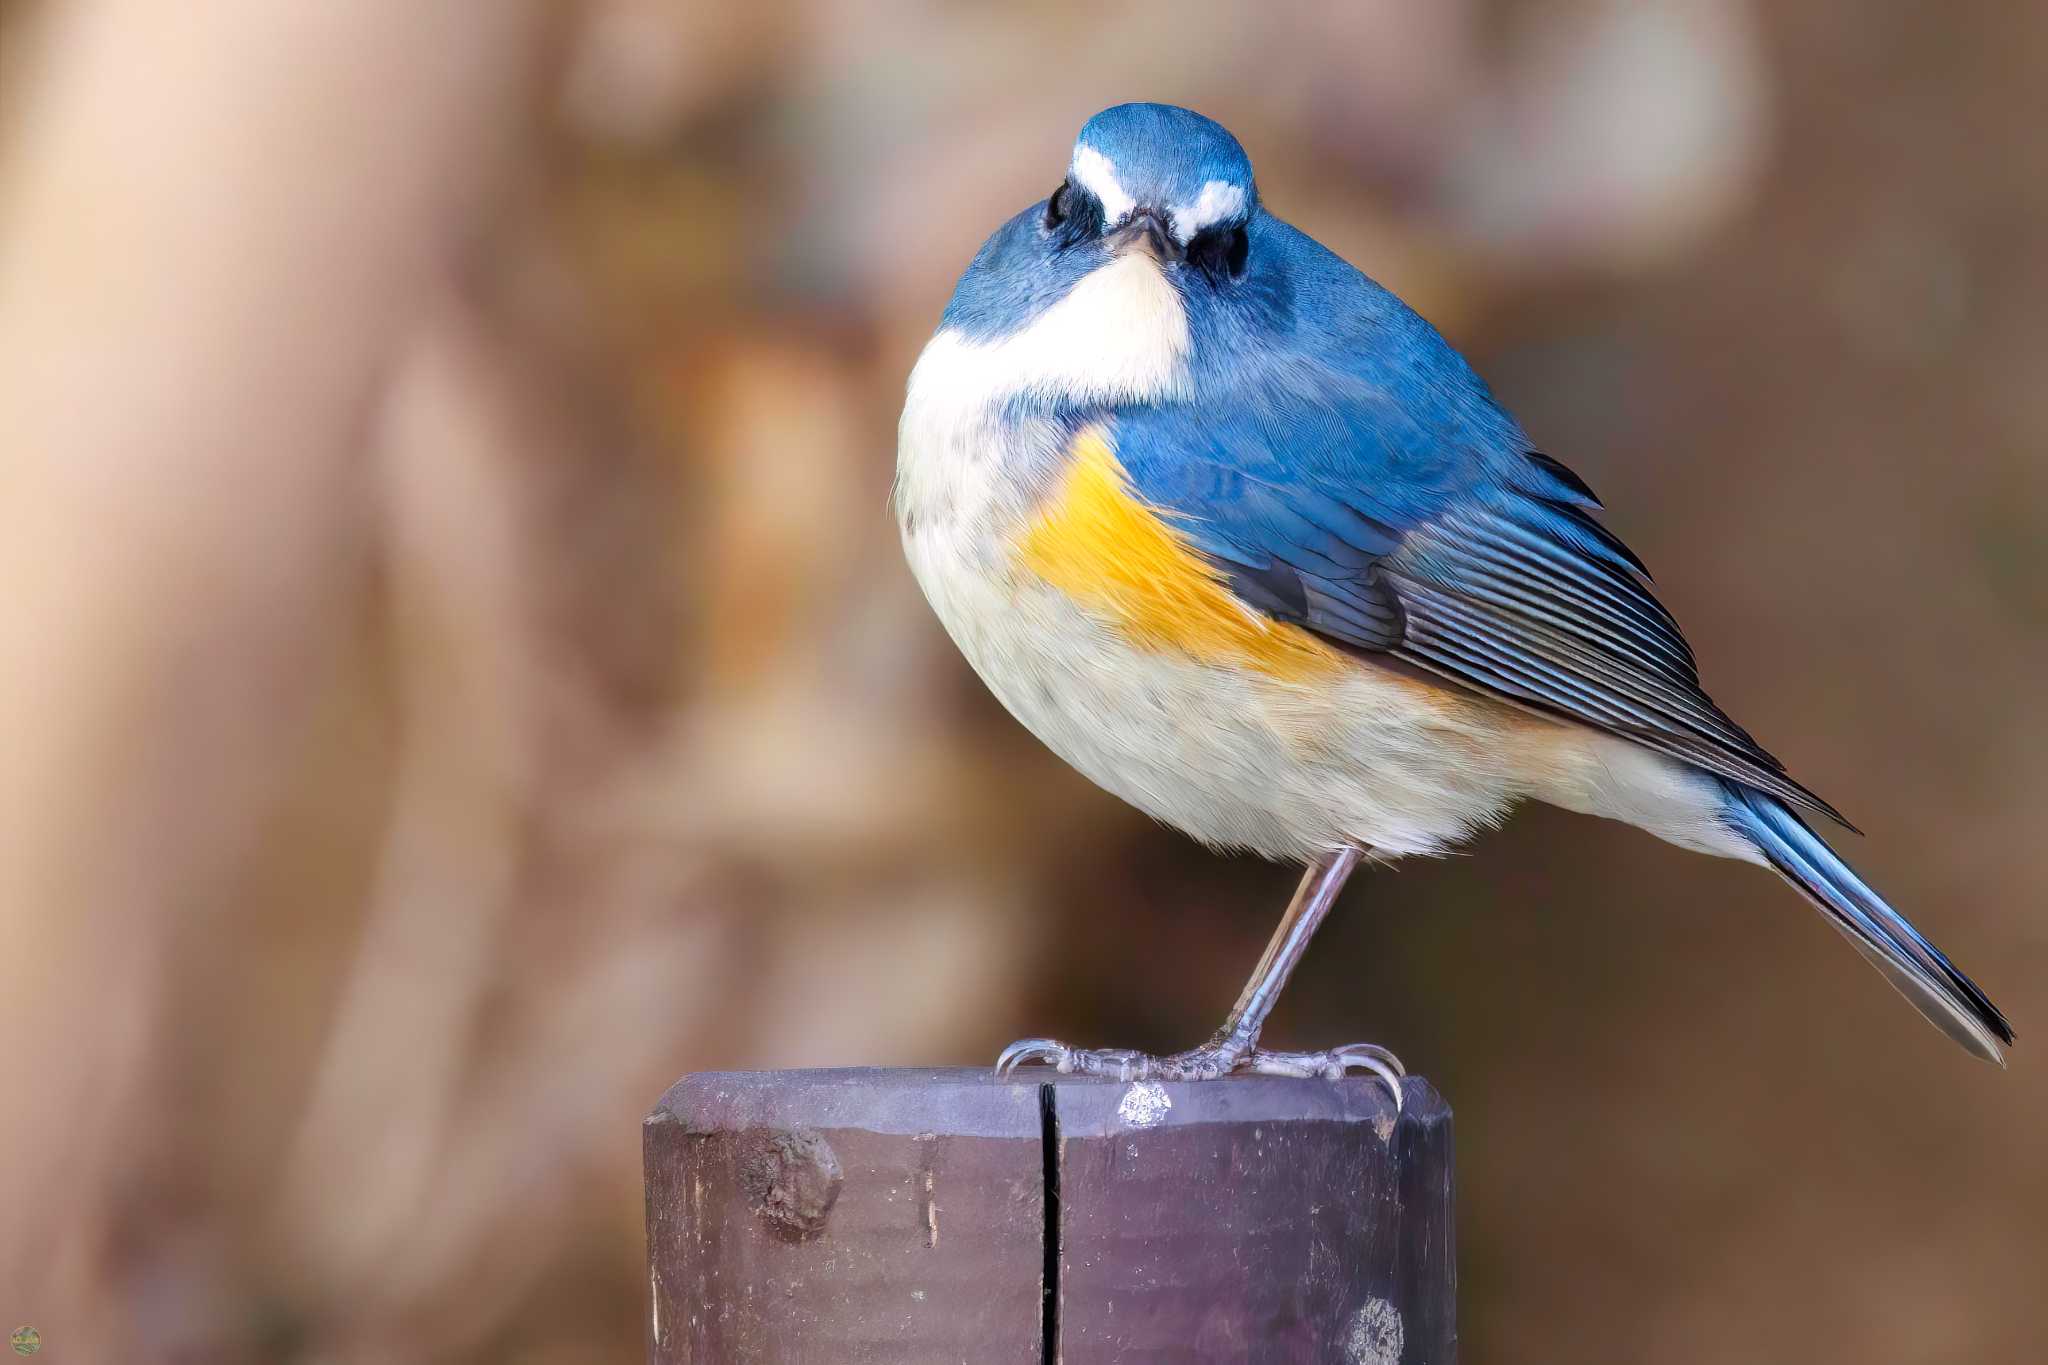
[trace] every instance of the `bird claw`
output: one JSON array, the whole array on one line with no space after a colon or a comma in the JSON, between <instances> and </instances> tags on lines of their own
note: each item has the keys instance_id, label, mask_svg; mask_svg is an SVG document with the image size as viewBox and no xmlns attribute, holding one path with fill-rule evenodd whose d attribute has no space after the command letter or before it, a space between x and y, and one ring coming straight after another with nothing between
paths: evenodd
<instances>
[{"instance_id":1,"label":"bird claw","mask_svg":"<svg viewBox=\"0 0 2048 1365\"><path fill-rule=\"evenodd\" d=\"M1071 1069L1067 1063L1074 1051L1053 1039L1034 1038L1015 1041L1002 1051L995 1065L996 1076L1006 1078L1023 1065L1040 1062L1053 1066L1055 1070L1065 1073Z\"/></svg>"},{"instance_id":2,"label":"bird claw","mask_svg":"<svg viewBox=\"0 0 2048 1365\"><path fill-rule=\"evenodd\" d=\"M1023 1066L1035 1063L1047 1064L1057 1072L1109 1078L1127 1083L1147 1080L1196 1081L1214 1079L1236 1071L1309 1078L1340 1079L1354 1069L1371 1073L1385 1086L1399 1112L1404 1102L1402 1081L1406 1073L1401 1061L1387 1049L1371 1044L1352 1044L1321 1052L1281 1052L1258 1049L1236 1050L1210 1045L1163 1057L1122 1049L1076 1049L1049 1038L1034 1038L1017 1041L1002 1051L994 1068L998 1077L1008 1077Z\"/></svg>"},{"instance_id":3,"label":"bird claw","mask_svg":"<svg viewBox=\"0 0 2048 1365\"><path fill-rule=\"evenodd\" d=\"M1255 1049L1242 1064L1242 1068L1261 1074L1340 1079L1355 1068L1373 1075L1385 1086L1398 1112L1404 1105L1403 1080L1406 1074L1405 1067L1393 1053L1377 1044L1355 1043L1321 1052L1284 1052Z\"/></svg>"}]
</instances>

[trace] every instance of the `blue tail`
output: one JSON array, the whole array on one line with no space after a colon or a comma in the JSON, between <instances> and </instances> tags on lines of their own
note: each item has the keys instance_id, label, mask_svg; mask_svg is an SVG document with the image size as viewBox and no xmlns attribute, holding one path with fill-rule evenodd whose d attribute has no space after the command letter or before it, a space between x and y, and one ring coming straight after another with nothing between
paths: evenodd
<instances>
[{"instance_id":1,"label":"blue tail","mask_svg":"<svg viewBox=\"0 0 2048 1365\"><path fill-rule=\"evenodd\" d=\"M2003 1065L2000 1044L2011 1044L2015 1035L2001 1012L1944 954L1855 874L1803 820L1777 798L1740 784L1723 781L1730 798L1725 816L1729 824L1758 848L1769 863L1818 906L1834 925L1933 1023L1976 1056Z\"/></svg>"}]
</instances>

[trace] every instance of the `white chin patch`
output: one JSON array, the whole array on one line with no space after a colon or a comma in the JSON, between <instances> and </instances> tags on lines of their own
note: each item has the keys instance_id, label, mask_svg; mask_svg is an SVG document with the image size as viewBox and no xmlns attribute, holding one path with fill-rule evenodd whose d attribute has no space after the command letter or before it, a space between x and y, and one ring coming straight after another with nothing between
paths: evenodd
<instances>
[{"instance_id":1,"label":"white chin patch","mask_svg":"<svg viewBox=\"0 0 2048 1365\"><path fill-rule=\"evenodd\" d=\"M1184 245L1205 229L1217 223L1232 220L1242 215L1246 204L1246 194L1241 186L1223 180L1210 180L1205 183L1196 198L1190 204L1172 206L1171 216L1176 237Z\"/></svg>"},{"instance_id":2,"label":"white chin patch","mask_svg":"<svg viewBox=\"0 0 2048 1365\"><path fill-rule=\"evenodd\" d=\"M1082 401L1157 400L1186 392L1190 326L1181 296L1152 259L1138 252L1115 257L1080 281L1068 295L1014 334L990 341L974 341L951 329L936 334L910 380L912 401L972 408L1021 392L1035 392Z\"/></svg>"},{"instance_id":3,"label":"white chin patch","mask_svg":"<svg viewBox=\"0 0 2048 1365\"><path fill-rule=\"evenodd\" d=\"M1106 223L1114 226L1131 213L1136 206L1135 200L1123 187L1117 177L1114 164L1110 159L1092 147L1083 144L1076 147L1069 173L1074 182L1091 192L1102 204Z\"/></svg>"}]
</instances>

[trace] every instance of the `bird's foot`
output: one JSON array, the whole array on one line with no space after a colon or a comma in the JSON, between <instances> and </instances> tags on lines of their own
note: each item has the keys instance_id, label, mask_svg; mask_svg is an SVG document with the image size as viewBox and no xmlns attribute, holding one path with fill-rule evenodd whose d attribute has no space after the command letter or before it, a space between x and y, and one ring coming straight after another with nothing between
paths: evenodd
<instances>
[{"instance_id":1,"label":"bird's foot","mask_svg":"<svg viewBox=\"0 0 2048 1365\"><path fill-rule=\"evenodd\" d=\"M1061 1073L1113 1078L1125 1082L1152 1080L1191 1081L1210 1080L1238 1071L1272 1075L1340 1079L1354 1069L1374 1074L1387 1088L1398 1109L1402 1103L1403 1064L1387 1049L1371 1044L1352 1044L1321 1052L1284 1052L1211 1043L1185 1052L1161 1056L1120 1049L1077 1049L1048 1038L1017 1041L1004 1050L996 1064L997 1075L1006 1076L1025 1064L1042 1063Z\"/></svg>"},{"instance_id":2,"label":"bird's foot","mask_svg":"<svg viewBox=\"0 0 2048 1365\"><path fill-rule=\"evenodd\" d=\"M1192 1081L1214 1079L1241 1067L1250 1057L1250 1051L1208 1045L1185 1052L1163 1056L1122 1049L1075 1049L1053 1039L1025 1039L1006 1047L996 1063L997 1075L1005 1075L1030 1062L1048 1065L1060 1073L1104 1077L1129 1082L1152 1080Z\"/></svg>"}]
</instances>

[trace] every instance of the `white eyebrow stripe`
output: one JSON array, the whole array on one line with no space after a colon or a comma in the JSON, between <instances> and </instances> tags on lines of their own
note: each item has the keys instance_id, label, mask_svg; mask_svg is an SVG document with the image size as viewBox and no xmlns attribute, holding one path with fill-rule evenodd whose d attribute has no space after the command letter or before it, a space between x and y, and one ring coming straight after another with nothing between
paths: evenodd
<instances>
[{"instance_id":1,"label":"white eyebrow stripe","mask_svg":"<svg viewBox=\"0 0 2048 1365\"><path fill-rule=\"evenodd\" d=\"M1245 191L1241 186L1222 180L1210 180L1205 183L1194 201L1185 207L1177 206L1172 210L1173 227L1176 236L1184 245L1204 229L1216 223L1232 219L1242 214L1246 201Z\"/></svg>"},{"instance_id":2,"label":"white eyebrow stripe","mask_svg":"<svg viewBox=\"0 0 2048 1365\"><path fill-rule=\"evenodd\" d=\"M1113 161L1097 150L1084 144L1077 144L1070 168L1070 174L1075 182L1095 195L1103 207L1106 223L1113 226L1136 208L1136 200L1126 192L1117 178Z\"/></svg>"}]
</instances>

